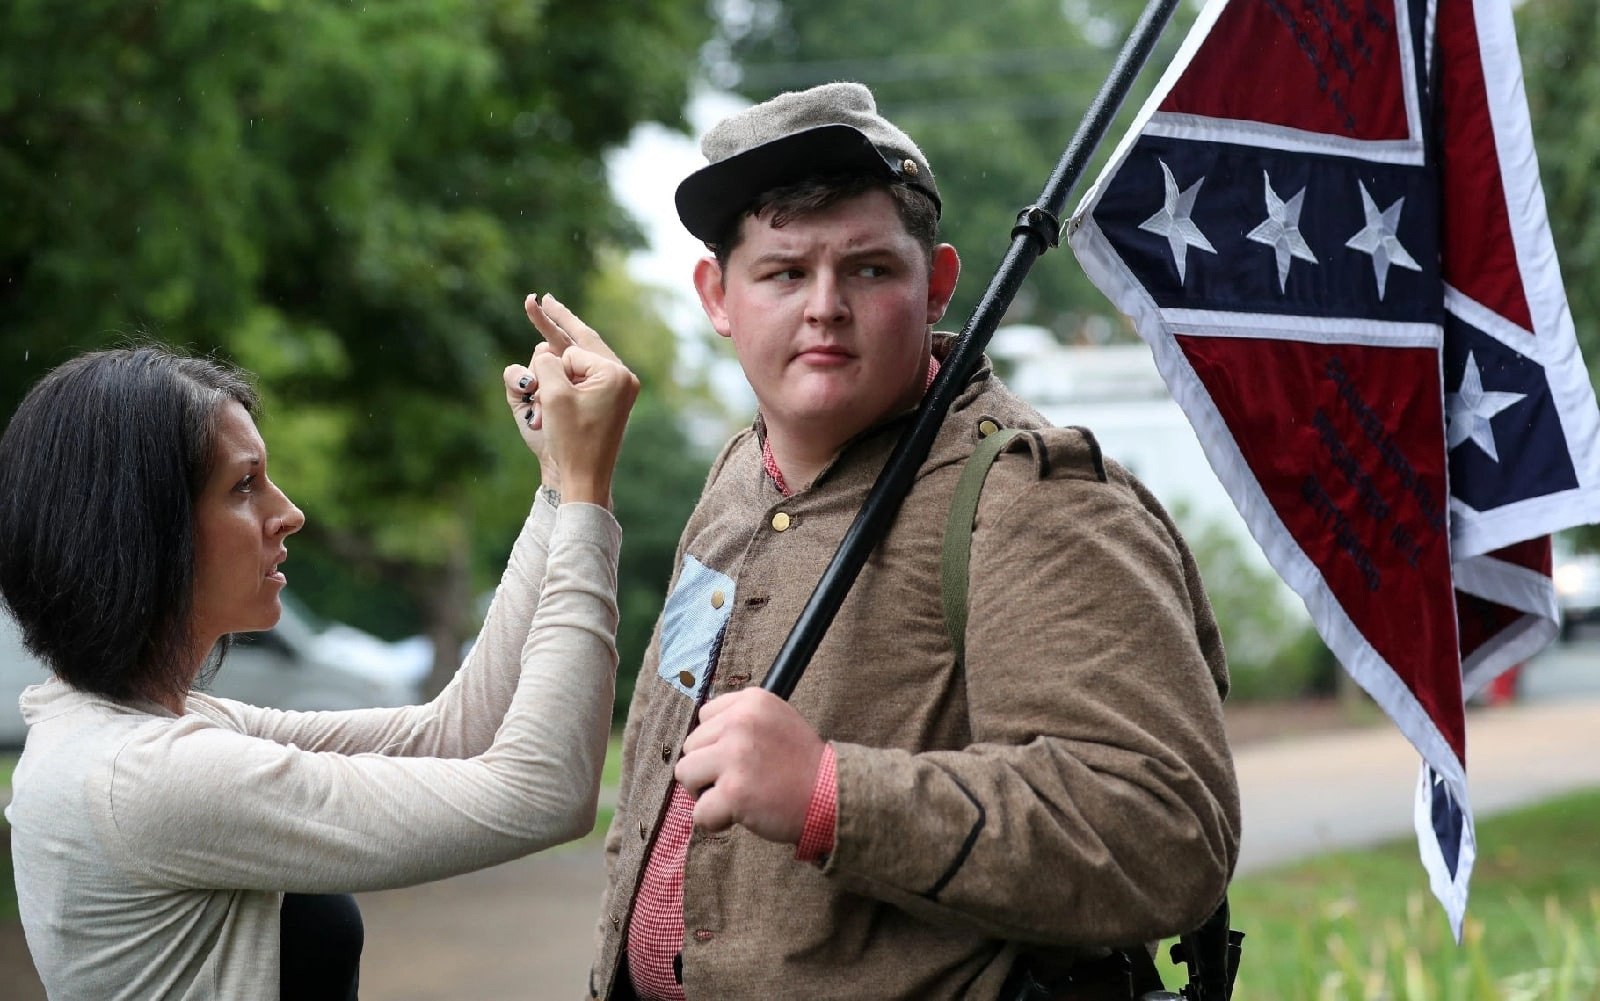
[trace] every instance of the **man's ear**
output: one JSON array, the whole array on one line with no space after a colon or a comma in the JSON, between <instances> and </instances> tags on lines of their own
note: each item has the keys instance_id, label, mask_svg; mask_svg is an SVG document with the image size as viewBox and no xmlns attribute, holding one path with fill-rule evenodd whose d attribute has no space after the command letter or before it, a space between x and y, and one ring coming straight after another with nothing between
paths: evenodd
<instances>
[{"instance_id":1,"label":"man's ear","mask_svg":"<svg viewBox=\"0 0 1600 1001\"><path fill-rule=\"evenodd\" d=\"M725 337L731 336L731 325L724 307L725 289L721 267L713 256L705 256L697 262L694 272L694 283L704 311L718 334Z\"/></svg>"},{"instance_id":2,"label":"man's ear","mask_svg":"<svg viewBox=\"0 0 1600 1001\"><path fill-rule=\"evenodd\" d=\"M956 288L960 270L960 260L955 248L949 244L939 244L933 250L931 271L928 290L928 302L927 323L932 324L938 322L944 314Z\"/></svg>"}]
</instances>

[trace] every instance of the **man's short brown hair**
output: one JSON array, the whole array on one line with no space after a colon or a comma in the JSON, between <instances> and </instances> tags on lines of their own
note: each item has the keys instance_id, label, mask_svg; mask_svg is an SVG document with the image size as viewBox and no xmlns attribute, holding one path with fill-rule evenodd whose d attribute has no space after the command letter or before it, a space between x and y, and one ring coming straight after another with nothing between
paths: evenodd
<instances>
[{"instance_id":1,"label":"man's short brown hair","mask_svg":"<svg viewBox=\"0 0 1600 1001\"><path fill-rule=\"evenodd\" d=\"M906 231L921 246L930 265L934 248L938 241L939 209L927 195L920 190L901 184L886 183L878 178L859 176L840 178L813 178L762 193L747 211L735 218L719 241L709 245L720 267L725 270L732 252L742 240L746 218L765 219L775 228L780 228L792 220L817 213L872 190L886 190L894 201L898 215Z\"/></svg>"}]
</instances>

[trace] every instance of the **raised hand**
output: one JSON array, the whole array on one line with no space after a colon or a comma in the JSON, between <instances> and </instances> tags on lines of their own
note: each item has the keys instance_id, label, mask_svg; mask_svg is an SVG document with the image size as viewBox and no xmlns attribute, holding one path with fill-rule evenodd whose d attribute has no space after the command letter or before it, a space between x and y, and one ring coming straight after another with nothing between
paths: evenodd
<instances>
[{"instance_id":1,"label":"raised hand","mask_svg":"<svg viewBox=\"0 0 1600 1001\"><path fill-rule=\"evenodd\" d=\"M609 505L612 477L629 413L640 389L637 377L608 351L601 353L573 343L557 354L553 348L543 344L530 361L536 386L533 396L545 438L544 444L550 462L560 471L562 500Z\"/></svg>"},{"instance_id":2,"label":"raised hand","mask_svg":"<svg viewBox=\"0 0 1600 1001\"><path fill-rule=\"evenodd\" d=\"M545 341L537 346L527 365L509 365L503 373L507 405L516 420L519 433L540 462L542 479L545 485L559 492L563 489L560 468L549 447L538 390L539 386L533 359L544 353L562 354L570 347L580 347L604 359L620 364L620 360L598 334L551 294L540 296L529 294L525 300L525 312Z\"/></svg>"},{"instance_id":3,"label":"raised hand","mask_svg":"<svg viewBox=\"0 0 1600 1001\"><path fill-rule=\"evenodd\" d=\"M580 347L615 362L621 361L598 334L551 294L547 293L541 298L530 293L525 300L525 311L533 325L557 354L572 346Z\"/></svg>"}]
</instances>

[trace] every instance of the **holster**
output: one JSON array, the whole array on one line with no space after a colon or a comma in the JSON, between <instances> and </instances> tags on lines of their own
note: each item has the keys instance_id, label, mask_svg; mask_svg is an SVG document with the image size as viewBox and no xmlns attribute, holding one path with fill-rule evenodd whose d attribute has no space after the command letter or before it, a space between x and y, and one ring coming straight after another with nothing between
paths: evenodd
<instances>
[{"instance_id":1,"label":"holster","mask_svg":"<svg viewBox=\"0 0 1600 1001\"><path fill-rule=\"evenodd\" d=\"M1064 969L1053 969L1033 956L1020 956L1002 988L1001 1001L1132 1001L1137 998L1134 967L1124 952L1113 952L1103 957L1078 961Z\"/></svg>"}]
</instances>

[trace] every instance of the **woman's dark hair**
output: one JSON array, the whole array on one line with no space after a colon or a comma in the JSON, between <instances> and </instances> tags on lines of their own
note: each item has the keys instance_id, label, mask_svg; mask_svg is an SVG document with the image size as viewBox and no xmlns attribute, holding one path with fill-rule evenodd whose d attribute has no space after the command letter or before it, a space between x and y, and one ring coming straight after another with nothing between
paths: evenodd
<instances>
[{"instance_id":1,"label":"woman's dark hair","mask_svg":"<svg viewBox=\"0 0 1600 1001\"><path fill-rule=\"evenodd\" d=\"M193 665L189 628L195 560L194 504L211 470L214 435L221 408L232 399L254 414L258 398L241 370L212 359L187 356L162 345L141 346L88 353L54 368L30 390L0 438L0 595L20 626L26 644L59 678L79 689L118 699L140 696L155 699L186 694Z\"/></svg>"}]
</instances>

